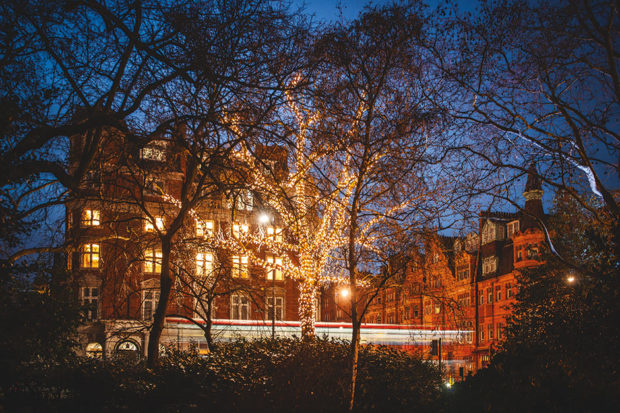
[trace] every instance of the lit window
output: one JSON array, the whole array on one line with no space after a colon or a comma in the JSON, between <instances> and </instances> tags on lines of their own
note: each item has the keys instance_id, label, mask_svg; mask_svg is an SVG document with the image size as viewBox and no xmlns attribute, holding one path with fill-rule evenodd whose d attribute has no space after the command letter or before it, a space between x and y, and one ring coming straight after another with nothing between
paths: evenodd
<instances>
[{"instance_id":1,"label":"lit window","mask_svg":"<svg viewBox=\"0 0 620 413\"><path fill-rule=\"evenodd\" d=\"M489 221L487 221L483 228L482 235L482 244L486 244L495 240L496 231L495 230L495 225Z\"/></svg>"},{"instance_id":2,"label":"lit window","mask_svg":"<svg viewBox=\"0 0 620 413\"><path fill-rule=\"evenodd\" d=\"M281 242L283 241L282 228L278 227L269 226L268 228L267 226L267 238L270 239L274 240L277 242Z\"/></svg>"},{"instance_id":3,"label":"lit window","mask_svg":"<svg viewBox=\"0 0 620 413\"><path fill-rule=\"evenodd\" d=\"M92 226L99 226L100 224L100 211L98 210L89 209L85 209L82 214L82 218L81 222L83 227Z\"/></svg>"},{"instance_id":4,"label":"lit window","mask_svg":"<svg viewBox=\"0 0 620 413\"><path fill-rule=\"evenodd\" d=\"M435 303L434 306L434 312L435 314L439 314L441 310L441 307L439 303Z\"/></svg>"},{"instance_id":5,"label":"lit window","mask_svg":"<svg viewBox=\"0 0 620 413\"><path fill-rule=\"evenodd\" d=\"M152 289L143 290L143 301L142 310L143 320L147 320L147 321L152 319L159 300L160 294L159 290Z\"/></svg>"},{"instance_id":6,"label":"lit window","mask_svg":"<svg viewBox=\"0 0 620 413\"><path fill-rule=\"evenodd\" d=\"M196 236L199 237L209 236L213 236L214 232L214 222L210 220L206 221L198 222L196 224Z\"/></svg>"},{"instance_id":7,"label":"lit window","mask_svg":"<svg viewBox=\"0 0 620 413\"><path fill-rule=\"evenodd\" d=\"M92 358L101 359L103 354L103 348L101 344L96 342L90 342L86 347L86 356L90 358Z\"/></svg>"},{"instance_id":8,"label":"lit window","mask_svg":"<svg viewBox=\"0 0 620 413\"><path fill-rule=\"evenodd\" d=\"M266 298L267 304L267 320L273 320L274 312L274 307L273 303L275 298L275 320L282 320L284 319L283 315L284 311L284 297L278 296L274 297L270 296Z\"/></svg>"},{"instance_id":9,"label":"lit window","mask_svg":"<svg viewBox=\"0 0 620 413\"><path fill-rule=\"evenodd\" d=\"M250 316L249 306L250 307L249 299L246 295L240 294L233 294L231 297L231 319L236 320L249 320Z\"/></svg>"},{"instance_id":10,"label":"lit window","mask_svg":"<svg viewBox=\"0 0 620 413\"><path fill-rule=\"evenodd\" d=\"M275 274L275 280L279 281L283 279L282 268L283 261L281 257L275 257L271 255L266 256L266 261L268 266L273 269L268 269L267 274L267 280L273 280Z\"/></svg>"},{"instance_id":11,"label":"lit window","mask_svg":"<svg viewBox=\"0 0 620 413\"><path fill-rule=\"evenodd\" d=\"M208 252L200 252L196 254L196 276L206 276L210 275L213 269L213 254Z\"/></svg>"},{"instance_id":12,"label":"lit window","mask_svg":"<svg viewBox=\"0 0 620 413\"><path fill-rule=\"evenodd\" d=\"M99 268L100 264L100 248L99 244L86 244L82 245L81 252L81 268Z\"/></svg>"},{"instance_id":13,"label":"lit window","mask_svg":"<svg viewBox=\"0 0 620 413\"><path fill-rule=\"evenodd\" d=\"M234 255L232 258L232 277L241 278L248 278L248 256L242 256Z\"/></svg>"},{"instance_id":14,"label":"lit window","mask_svg":"<svg viewBox=\"0 0 620 413\"><path fill-rule=\"evenodd\" d=\"M80 290L80 297L82 305L86 307L86 316L88 320L94 320L98 319L98 311L99 291L99 287L82 287Z\"/></svg>"},{"instance_id":15,"label":"lit window","mask_svg":"<svg viewBox=\"0 0 620 413\"><path fill-rule=\"evenodd\" d=\"M140 151L140 155L141 159L156 161L161 162L165 161L166 157L166 150L167 142L162 140L157 140L151 142L144 147Z\"/></svg>"},{"instance_id":16,"label":"lit window","mask_svg":"<svg viewBox=\"0 0 620 413\"><path fill-rule=\"evenodd\" d=\"M152 248L148 248L145 252L144 272L149 273L161 273L162 253L161 249Z\"/></svg>"},{"instance_id":17,"label":"lit window","mask_svg":"<svg viewBox=\"0 0 620 413\"><path fill-rule=\"evenodd\" d=\"M155 227L156 226L159 231L163 230L164 228L164 221L163 217L159 216L154 217L155 221L155 223L153 223L148 217L145 223L145 231L150 232L154 231Z\"/></svg>"},{"instance_id":18,"label":"lit window","mask_svg":"<svg viewBox=\"0 0 620 413\"><path fill-rule=\"evenodd\" d=\"M249 230L249 226L246 224L233 224L233 237L238 238L240 238L241 234L247 234Z\"/></svg>"}]
</instances>

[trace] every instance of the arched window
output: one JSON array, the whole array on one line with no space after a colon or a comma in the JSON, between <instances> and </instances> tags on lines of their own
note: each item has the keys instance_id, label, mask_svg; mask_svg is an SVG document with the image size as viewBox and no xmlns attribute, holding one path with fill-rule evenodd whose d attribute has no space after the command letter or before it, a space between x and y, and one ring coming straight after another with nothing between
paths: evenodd
<instances>
[{"instance_id":1,"label":"arched window","mask_svg":"<svg viewBox=\"0 0 620 413\"><path fill-rule=\"evenodd\" d=\"M96 342L90 342L86 347L86 356L90 358L95 358L99 359L102 358L103 353L103 349L101 344Z\"/></svg>"},{"instance_id":2,"label":"arched window","mask_svg":"<svg viewBox=\"0 0 620 413\"><path fill-rule=\"evenodd\" d=\"M139 358L139 346L134 341L130 340L124 340L117 344L115 351L116 356L120 358L131 359L131 360Z\"/></svg>"}]
</instances>

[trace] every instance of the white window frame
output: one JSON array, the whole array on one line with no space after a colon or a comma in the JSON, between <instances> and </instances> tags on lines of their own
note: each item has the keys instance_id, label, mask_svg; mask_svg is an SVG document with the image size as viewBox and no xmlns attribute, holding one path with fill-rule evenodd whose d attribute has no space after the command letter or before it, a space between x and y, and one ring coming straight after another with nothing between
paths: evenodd
<instances>
[{"instance_id":1,"label":"white window frame","mask_svg":"<svg viewBox=\"0 0 620 413\"><path fill-rule=\"evenodd\" d=\"M489 274L497 271L498 260L496 256L489 256L491 257L487 257L483 258L482 271L483 275Z\"/></svg>"},{"instance_id":2,"label":"white window frame","mask_svg":"<svg viewBox=\"0 0 620 413\"><path fill-rule=\"evenodd\" d=\"M195 275L202 277L210 276L213 270L214 266L214 257L212 253L207 251L196 252L195 264L196 266L195 271Z\"/></svg>"},{"instance_id":3,"label":"white window frame","mask_svg":"<svg viewBox=\"0 0 620 413\"><path fill-rule=\"evenodd\" d=\"M507 224L507 238L513 238L515 234L519 231L519 221L517 220L518 221L513 221Z\"/></svg>"},{"instance_id":4,"label":"white window frame","mask_svg":"<svg viewBox=\"0 0 620 413\"><path fill-rule=\"evenodd\" d=\"M275 274L275 281L283 281L283 273L282 271L283 261L282 257L276 256L270 254L266 256L266 263L271 267L275 267L272 269L268 269L266 275L268 280L273 280Z\"/></svg>"},{"instance_id":5,"label":"white window frame","mask_svg":"<svg viewBox=\"0 0 620 413\"><path fill-rule=\"evenodd\" d=\"M160 290L153 288L147 288L142 291L142 305L141 307L142 319L146 321L152 320L159 301L160 295Z\"/></svg>"},{"instance_id":6,"label":"white window frame","mask_svg":"<svg viewBox=\"0 0 620 413\"><path fill-rule=\"evenodd\" d=\"M231 270L231 276L234 278L249 278L249 263L247 255L233 255L231 261L232 261Z\"/></svg>"},{"instance_id":7,"label":"white window frame","mask_svg":"<svg viewBox=\"0 0 620 413\"><path fill-rule=\"evenodd\" d=\"M272 320L273 309L272 306L273 301L275 298L275 311L276 321L280 321L284 320L284 310L285 308L284 303L285 299L284 296L275 294L275 297L269 294L266 298L266 320Z\"/></svg>"},{"instance_id":8,"label":"white window frame","mask_svg":"<svg viewBox=\"0 0 620 413\"><path fill-rule=\"evenodd\" d=\"M268 226L267 229L267 238L271 240L273 240L277 242L282 242L283 240L283 228L275 226Z\"/></svg>"},{"instance_id":9,"label":"white window frame","mask_svg":"<svg viewBox=\"0 0 620 413\"><path fill-rule=\"evenodd\" d=\"M250 320L250 301L249 297L245 294L236 293L231 295L231 300L230 315L232 320Z\"/></svg>"},{"instance_id":10,"label":"white window frame","mask_svg":"<svg viewBox=\"0 0 620 413\"><path fill-rule=\"evenodd\" d=\"M89 320L97 320L99 317L99 305L100 287L95 287L88 286L86 287L80 287L80 301L83 306L89 306L86 313L86 318Z\"/></svg>"}]
</instances>

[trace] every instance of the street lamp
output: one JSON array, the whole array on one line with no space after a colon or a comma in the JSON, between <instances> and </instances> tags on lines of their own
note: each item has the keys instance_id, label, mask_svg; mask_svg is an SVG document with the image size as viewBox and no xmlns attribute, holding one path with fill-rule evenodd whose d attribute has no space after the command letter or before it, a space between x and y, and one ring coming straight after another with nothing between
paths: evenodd
<instances>
[{"instance_id":1,"label":"street lamp","mask_svg":"<svg viewBox=\"0 0 620 413\"><path fill-rule=\"evenodd\" d=\"M271 302L272 310L272 340L276 339L275 338L275 321L276 313L275 290L275 270L271 270L272 284L272 304ZM263 211L258 218L259 224L264 226L270 223L273 223L273 217L267 213ZM275 259L274 264L275 266Z\"/></svg>"},{"instance_id":2,"label":"street lamp","mask_svg":"<svg viewBox=\"0 0 620 413\"><path fill-rule=\"evenodd\" d=\"M340 291L340 295L345 299L349 297L350 293L350 292L349 288L342 288Z\"/></svg>"}]
</instances>

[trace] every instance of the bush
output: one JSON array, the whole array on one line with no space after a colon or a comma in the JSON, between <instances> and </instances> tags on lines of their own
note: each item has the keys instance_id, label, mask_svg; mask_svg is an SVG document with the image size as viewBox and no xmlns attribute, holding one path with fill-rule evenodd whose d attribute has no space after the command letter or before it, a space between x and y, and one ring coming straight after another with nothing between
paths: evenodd
<instances>
[{"instance_id":1,"label":"bush","mask_svg":"<svg viewBox=\"0 0 620 413\"><path fill-rule=\"evenodd\" d=\"M218 351L202 357L196 352L170 352L157 369L149 370L140 363L78 359L67 365L31 365L9 390L5 388L3 406L6 410L63 411L87 410L92 411L215 411L237 412L254 411L337 412L346 411L350 376L348 343L321 339L302 341L297 339L250 341L241 340L219 346ZM436 368L412 355L384 347L363 347L360 354L356 411L420 411L429 410L438 397L439 374Z\"/></svg>"}]
</instances>

